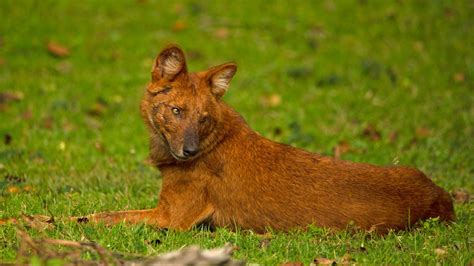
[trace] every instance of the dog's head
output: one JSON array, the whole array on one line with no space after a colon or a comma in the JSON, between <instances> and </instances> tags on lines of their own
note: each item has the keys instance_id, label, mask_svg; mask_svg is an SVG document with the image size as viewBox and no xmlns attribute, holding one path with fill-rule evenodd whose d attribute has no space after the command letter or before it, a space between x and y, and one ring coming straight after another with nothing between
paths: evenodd
<instances>
[{"instance_id":1,"label":"dog's head","mask_svg":"<svg viewBox=\"0 0 474 266\"><path fill-rule=\"evenodd\" d=\"M159 53L152 69L152 80L148 85L141 104L141 113L153 137L159 138L162 148L166 148L174 159L181 161L189 160L197 157L210 146L217 127L221 118L220 100L228 88L229 84L237 69L236 63L228 63L213 67L204 71L193 73L188 72L183 51L178 47L173 45L166 48Z\"/></svg>"}]
</instances>

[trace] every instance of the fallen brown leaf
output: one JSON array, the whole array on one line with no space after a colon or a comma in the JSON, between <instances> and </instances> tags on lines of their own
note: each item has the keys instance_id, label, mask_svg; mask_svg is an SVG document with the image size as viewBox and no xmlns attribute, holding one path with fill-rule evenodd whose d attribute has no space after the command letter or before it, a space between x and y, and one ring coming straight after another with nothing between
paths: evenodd
<instances>
[{"instance_id":1,"label":"fallen brown leaf","mask_svg":"<svg viewBox=\"0 0 474 266\"><path fill-rule=\"evenodd\" d=\"M364 130L363 131L363 135L373 141L377 141L381 139L381 133L376 128L373 124L368 124Z\"/></svg>"},{"instance_id":2,"label":"fallen brown leaf","mask_svg":"<svg viewBox=\"0 0 474 266\"><path fill-rule=\"evenodd\" d=\"M460 188L459 188L452 191L452 196L455 202L461 204L469 203L471 197L469 193L466 189Z\"/></svg>"},{"instance_id":3,"label":"fallen brown leaf","mask_svg":"<svg viewBox=\"0 0 474 266\"><path fill-rule=\"evenodd\" d=\"M23 92L17 91L2 91L4 92L0 92L0 104L6 103L14 101L19 101L23 100L24 96Z\"/></svg>"},{"instance_id":4,"label":"fallen brown leaf","mask_svg":"<svg viewBox=\"0 0 474 266\"><path fill-rule=\"evenodd\" d=\"M62 58L66 57L70 55L70 52L68 48L56 42L52 41L51 41L47 43L47 49L49 53L53 56L58 58Z\"/></svg>"},{"instance_id":5,"label":"fallen brown leaf","mask_svg":"<svg viewBox=\"0 0 474 266\"><path fill-rule=\"evenodd\" d=\"M217 29L216 30L214 33L215 36L220 39L227 39L229 37L230 33L230 32L227 28L223 27L221 27Z\"/></svg>"},{"instance_id":6,"label":"fallen brown leaf","mask_svg":"<svg viewBox=\"0 0 474 266\"><path fill-rule=\"evenodd\" d=\"M23 191L28 192L33 192L37 190L33 187L29 185L27 185L23 187Z\"/></svg>"},{"instance_id":7,"label":"fallen brown leaf","mask_svg":"<svg viewBox=\"0 0 474 266\"><path fill-rule=\"evenodd\" d=\"M61 126L65 133L66 132L70 132L74 131L77 127L74 123L68 121L64 121L66 122L63 122L62 126Z\"/></svg>"},{"instance_id":8,"label":"fallen brown leaf","mask_svg":"<svg viewBox=\"0 0 474 266\"><path fill-rule=\"evenodd\" d=\"M457 72L459 73L455 73L453 76L453 80L456 82L460 83L464 81L465 79L465 74L461 72Z\"/></svg>"},{"instance_id":9,"label":"fallen brown leaf","mask_svg":"<svg viewBox=\"0 0 474 266\"><path fill-rule=\"evenodd\" d=\"M25 177L20 176L11 174L6 174L5 176L5 180L9 182L10 183L22 183L26 181Z\"/></svg>"},{"instance_id":10,"label":"fallen brown leaf","mask_svg":"<svg viewBox=\"0 0 474 266\"><path fill-rule=\"evenodd\" d=\"M281 96L278 94L272 94L268 95L262 96L260 100L262 105L266 107L276 107L280 105L282 101Z\"/></svg>"},{"instance_id":11,"label":"fallen brown leaf","mask_svg":"<svg viewBox=\"0 0 474 266\"><path fill-rule=\"evenodd\" d=\"M315 258L313 261L312 265L335 265L337 264L335 260L326 258Z\"/></svg>"},{"instance_id":12,"label":"fallen brown leaf","mask_svg":"<svg viewBox=\"0 0 474 266\"><path fill-rule=\"evenodd\" d=\"M397 141L398 137L398 132L394 130L395 131L391 131L388 137L390 143L395 143Z\"/></svg>"},{"instance_id":13,"label":"fallen brown leaf","mask_svg":"<svg viewBox=\"0 0 474 266\"><path fill-rule=\"evenodd\" d=\"M182 20L177 20L174 24L172 30L176 32L182 31L186 29L187 27L186 22Z\"/></svg>"},{"instance_id":14,"label":"fallen brown leaf","mask_svg":"<svg viewBox=\"0 0 474 266\"><path fill-rule=\"evenodd\" d=\"M22 114L22 118L25 120L30 120L32 117L32 113L31 109L29 109L25 110Z\"/></svg>"},{"instance_id":15,"label":"fallen brown leaf","mask_svg":"<svg viewBox=\"0 0 474 266\"><path fill-rule=\"evenodd\" d=\"M91 116L99 117L104 115L107 110L109 104L108 103L105 99L101 98L98 98L92 106L92 107L88 109L87 113Z\"/></svg>"},{"instance_id":16,"label":"fallen brown leaf","mask_svg":"<svg viewBox=\"0 0 474 266\"><path fill-rule=\"evenodd\" d=\"M100 117L101 116L105 113L106 109L107 109L106 106L100 103L95 103L87 112L89 115L94 116Z\"/></svg>"},{"instance_id":17,"label":"fallen brown leaf","mask_svg":"<svg viewBox=\"0 0 474 266\"><path fill-rule=\"evenodd\" d=\"M105 152L105 148L102 142L98 141L96 141L95 143L94 141L94 146L97 151L101 152Z\"/></svg>"},{"instance_id":18,"label":"fallen brown leaf","mask_svg":"<svg viewBox=\"0 0 474 266\"><path fill-rule=\"evenodd\" d=\"M431 136L431 132L428 128L424 127L420 127L416 129L415 133L416 137L420 139L429 137Z\"/></svg>"},{"instance_id":19,"label":"fallen brown leaf","mask_svg":"<svg viewBox=\"0 0 474 266\"><path fill-rule=\"evenodd\" d=\"M19 187L15 186L10 186L7 188L7 192L11 194L15 194L21 191Z\"/></svg>"},{"instance_id":20,"label":"fallen brown leaf","mask_svg":"<svg viewBox=\"0 0 474 266\"><path fill-rule=\"evenodd\" d=\"M444 248L436 248L434 251L437 256L443 256L447 254L449 252Z\"/></svg>"},{"instance_id":21,"label":"fallen brown leaf","mask_svg":"<svg viewBox=\"0 0 474 266\"><path fill-rule=\"evenodd\" d=\"M52 129L54 124L54 121L52 116L47 116L42 119L42 123L41 123L43 127L44 128L48 129Z\"/></svg>"}]
</instances>

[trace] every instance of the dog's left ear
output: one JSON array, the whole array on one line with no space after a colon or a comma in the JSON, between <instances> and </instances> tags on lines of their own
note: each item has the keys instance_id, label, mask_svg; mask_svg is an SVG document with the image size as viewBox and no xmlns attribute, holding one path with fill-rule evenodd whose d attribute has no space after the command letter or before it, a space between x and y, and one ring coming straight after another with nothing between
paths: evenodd
<instances>
[{"instance_id":1,"label":"dog's left ear","mask_svg":"<svg viewBox=\"0 0 474 266\"><path fill-rule=\"evenodd\" d=\"M237 70L237 65L234 63L228 63L213 67L208 70L208 74L207 76L209 83L210 88L212 93L218 98L222 97L228 89L230 82L235 74Z\"/></svg>"},{"instance_id":2,"label":"dog's left ear","mask_svg":"<svg viewBox=\"0 0 474 266\"><path fill-rule=\"evenodd\" d=\"M156 59L152 71L152 77L153 81L157 81L164 78L170 81L174 80L180 73L184 73L187 71L186 66L186 62L184 53L178 46L174 45L170 45L162 50Z\"/></svg>"}]
</instances>

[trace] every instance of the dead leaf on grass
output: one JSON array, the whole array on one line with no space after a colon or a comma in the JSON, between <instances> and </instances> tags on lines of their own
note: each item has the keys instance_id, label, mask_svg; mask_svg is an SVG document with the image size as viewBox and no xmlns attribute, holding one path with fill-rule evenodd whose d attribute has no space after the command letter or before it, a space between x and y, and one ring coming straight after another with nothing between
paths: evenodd
<instances>
[{"instance_id":1,"label":"dead leaf on grass","mask_svg":"<svg viewBox=\"0 0 474 266\"><path fill-rule=\"evenodd\" d=\"M47 43L47 49L50 54L55 57L60 58L68 57L70 54L70 52L68 48L56 42L52 41L51 41Z\"/></svg>"},{"instance_id":2,"label":"dead leaf on grass","mask_svg":"<svg viewBox=\"0 0 474 266\"><path fill-rule=\"evenodd\" d=\"M185 30L187 27L187 25L185 21L181 20L177 20L173 25L172 30L175 32L177 32Z\"/></svg>"},{"instance_id":3,"label":"dead leaf on grass","mask_svg":"<svg viewBox=\"0 0 474 266\"><path fill-rule=\"evenodd\" d=\"M461 204L469 203L471 198L470 194L467 190L462 188L459 188L452 191L452 196L455 202Z\"/></svg>"},{"instance_id":4,"label":"dead leaf on grass","mask_svg":"<svg viewBox=\"0 0 474 266\"><path fill-rule=\"evenodd\" d=\"M101 152L105 152L106 149L105 148L102 142L98 141L96 141L95 143L94 141L94 146L97 151Z\"/></svg>"},{"instance_id":5,"label":"dead leaf on grass","mask_svg":"<svg viewBox=\"0 0 474 266\"><path fill-rule=\"evenodd\" d=\"M10 194L15 194L20 192L22 190L17 186L10 186L5 190Z\"/></svg>"},{"instance_id":6,"label":"dead leaf on grass","mask_svg":"<svg viewBox=\"0 0 474 266\"><path fill-rule=\"evenodd\" d=\"M398 137L398 132L394 130L395 131L391 131L389 134L388 138L390 143L395 143L397 141Z\"/></svg>"},{"instance_id":7,"label":"dead leaf on grass","mask_svg":"<svg viewBox=\"0 0 474 266\"><path fill-rule=\"evenodd\" d=\"M426 138L431 136L431 132L428 128L424 127L420 127L416 129L415 134L416 138L421 139Z\"/></svg>"},{"instance_id":8,"label":"dead leaf on grass","mask_svg":"<svg viewBox=\"0 0 474 266\"><path fill-rule=\"evenodd\" d=\"M28 108L28 109L23 112L21 116L23 120L30 120L32 117L32 110Z\"/></svg>"},{"instance_id":9,"label":"dead leaf on grass","mask_svg":"<svg viewBox=\"0 0 474 266\"><path fill-rule=\"evenodd\" d=\"M33 192L37 190L33 187L34 186L29 185L27 185L23 187L23 191L28 192Z\"/></svg>"},{"instance_id":10,"label":"dead leaf on grass","mask_svg":"<svg viewBox=\"0 0 474 266\"><path fill-rule=\"evenodd\" d=\"M447 254L449 252L445 249L447 248L436 248L434 251L437 256L443 256Z\"/></svg>"},{"instance_id":11,"label":"dead leaf on grass","mask_svg":"<svg viewBox=\"0 0 474 266\"><path fill-rule=\"evenodd\" d=\"M227 39L229 37L230 33L229 29L224 27L219 27L221 28L216 29L214 33L215 36L220 39Z\"/></svg>"},{"instance_id":12,"label":"dead leaf on grass","mask_svg":"<svg viewBox=\"0 0 474 266\"><path fill-rule=\"evenodd\" d=\"M105 99L101 98L98 98L95 102L92 107L88 109L87 113L91 116L99 117L103 116L106 112L108 108L108 103Z\"/></svg>"},{"instance_id":13,"label":"dead leaf on grass","mask_svg":"<svg viewBox=\"0 0 474 266\"><path fill-rule=\"evenodd\" d=\"M52 129L54 124L54 120L52 116L47 116L42 119L42 123L41 123L43 127L43 128L48 129Z\"/></svg>"},{"instance_id":14,"label":"dead leaf on grass","mask_svg":"<svg viewBox=\"0 0 474 266\"><path fill-rule=\"evenodd\" d=\"M74 131L77 127L74 123L68 121L64 121L61 127L62 127L63 131L66 132L70 132Z\"/></svg>"},{"instance_id":15,"label":"dead leaf on grass","mask_svg":"<svg viewBox=\"0 0 474 266\"><path fill-rule=\"evenodd\" d=\"M372 124L368 124L364 130L363 131L363 135L373 141L379 141L381 138L381 134L379 130Z\"/></svg>"},{"instance_id":16,"label":"dead leaf on grass","mask_svg":"<svg viewBox=\"0 0 474 266\"><path fill-rule=\"evenodd\" d=\"M455 73L453 76L453 79L455 82L460 83L464 81L465 79L465 74L461 72L457 72L459 73Z\"/></svg>"},{"instance_id":17,"label":"dead leaf on grass","mask_svg":"<svg viewBox=\"0 0 474 266\"><path fill-rule=\"evenodd\" d=\"M311 264L309 265L335 265L337 264L335 260L334 259L322 258L315 258Z\"/></svg>"},{"instance_id":18,"label":"dead leaf on grass","mask_svg":"<svg viewBox=\"0 0 474 266\"><path fill-rule=\"evenodd\" d=\"M5 177L4 177L7 182L12 183L18 184L19 183L24 183L26 180L26 178L21 176L10 174L6 174Z\"/></svg>"},{"instance_id":19,"label":"dead leaf on grass","mask_svg":"<svg viewBox=\"0 0 474 266\"><path fill-rule=\"evenodd\" d=\"M19 91L2 91L4 92L0 92L0 104L3 104L8 103L14 101L19 101L23 100L24 96L23 92Z\"/></svg>"},{"instance_id":20,"label":"dead leaf on grass","mask_svg":"<svg viewBox=\"0 0 474 266\"><path fill-rule=\"evenodd\" d=\"M282 101L281 96L278 94L269 94L271 95L266 95L261 97L260 101L263 106L268 107L276 107L280 105Z\"/></svg>"}]
</instances>

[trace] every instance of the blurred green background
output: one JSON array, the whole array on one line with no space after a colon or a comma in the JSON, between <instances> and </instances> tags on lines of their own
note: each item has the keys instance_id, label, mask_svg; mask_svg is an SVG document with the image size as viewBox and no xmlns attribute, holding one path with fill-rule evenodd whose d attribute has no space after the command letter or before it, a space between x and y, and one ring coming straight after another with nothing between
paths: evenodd
<instances>
[{"instance_id":1,"label":"blurred green background","mask_svg":"<svg viewBox=\"0 0 474 266\"><path fill-rule=\"evenodd\" d=\"M474 192L474 89L474 1L243 1L55 1L1 0L0 5L0 138L0 216L7 217L33 213L60 216L88 214L95 211L152 207L156 205L160 183L159 173L147 164L148 135L138 113L138 104L146 84L150 79L150 71L155 55L168 43L178 43L186 52L189 69L195 71L232 60L237 62L239 69L224 100L241 113L252 127L266 137L330 156L384 165L397 164L416 166L432 177L435 182L449 191L463 190ZM456 228L442 229L441 238L448 244L452 236L464 244L460 257L448 257L448 262L465 262L472 257L472 203L455 205L460 220ZM440 259L431 253L414 255L401 251L399 259L386 252L384 242L374 242L380 246L373 257L362 254L357 262L433 262ZM290 248L280 255L266 255L244 247L237 255L256 262L273 264L300 258L306 262L312 255L300 250L295 241L296 252ZM148 254L190 244L185 235L178 235L171 245L151 248L144 244L110 248ZM16 245L14 230L0 228L0 251L6 261L14 258ZM58 230L46 234L75 239L81 235L76 227L65 227L66 237ZM322 249L329 254L339 254L328 239L330 246ZM107 244L110 238L98 234L94 241ZM200 245L214 246L205 236ZM427 250L415 243L414 249Z\"/></svg>"}]
</instances>

